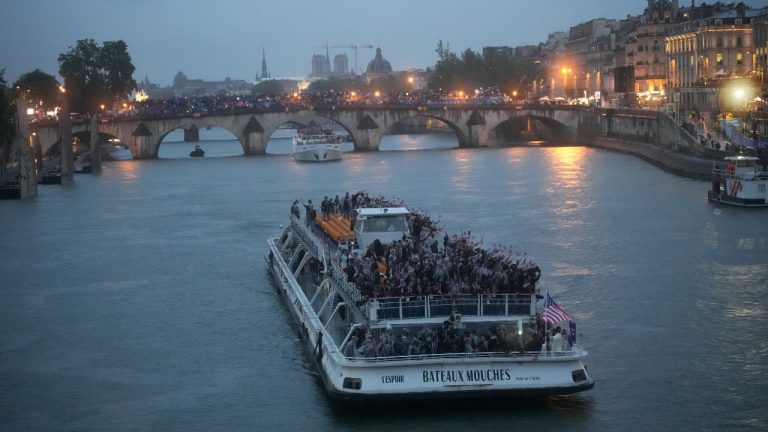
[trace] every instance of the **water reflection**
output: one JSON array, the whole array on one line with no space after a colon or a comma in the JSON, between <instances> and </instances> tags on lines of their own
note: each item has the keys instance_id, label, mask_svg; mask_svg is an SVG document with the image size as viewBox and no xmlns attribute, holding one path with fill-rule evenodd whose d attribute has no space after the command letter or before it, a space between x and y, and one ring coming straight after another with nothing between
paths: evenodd
<instances>
[{"instance_id":1,"label":"water reflection","mask_svg":"<svg viewBox=\"0 0 768 432\"><path fill-rule=\"evenodd\" d=\"M464 191L471 191L472 179L474 174L473 172L475 168L470 159L474 156L469 149L460 149L453 152L451 160L454 162L452 181L457 190Z\"/></svg>"},{"instance_id":2,"label":"water reflection","mask_svg":"<svg viewBox=\"0 0 768 432\"><path fill-rule=\"evenodd\" d=\"M112 163L113 167L117 168L117 170L122 176L124 180L133 180L137 179L140 165L137 161L127 160L129 161L117 161Z\"/></svg>"},{"instance_id":3,"label":"water reflection","mask_svg":"<svg viewBox=\"0 0 768 432\"><path fill-rule=\"evenodd\" d=\"M554 147L552 148L542 149L545 158L548 163L545 172L549 173L549 181L544 190L546 196L550 198L551 207L562 228L571 228L583 224L584 220L578 216L593 205L593 201L585 182L586 174L585 166L587 149L583 147Z\"/></svg>"}]
</instances>

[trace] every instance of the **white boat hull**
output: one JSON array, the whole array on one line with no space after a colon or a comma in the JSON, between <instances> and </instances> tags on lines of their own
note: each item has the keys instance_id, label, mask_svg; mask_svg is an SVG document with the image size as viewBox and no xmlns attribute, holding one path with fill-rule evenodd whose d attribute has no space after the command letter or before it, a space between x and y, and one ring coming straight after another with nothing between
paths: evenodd
<instances>
[{"instance_id":1,"label":"white boat hull","mask_svg":"<svg viewBox=\"0 0 768 432\"><path fill-rule=\"evenodd\" d=\"M340 160L342 156L341 146L338 144L303 144L299 146L294 146L294 150L293 155L295 160L305 162L319 162Z\"/></svg>"},{"instance_id":2,"label":"white boat hull","mask_svg":"<svg viewBox=\"0 0 768 432\"><path fill-rule=\"evenodd\" d=\"M343 355L320 320L280 252L275 238L268 241L270 249L267 264L279 291L282 295L295 321L308 353L316 364L326 389L332 396L344 399L462 398L466 397L563 395L590 389L595 385L583 362L588 354L578 346L566 352L550 353L489 353L425 355L408 357L348 358Z\"/></svg>"}]
</instances>

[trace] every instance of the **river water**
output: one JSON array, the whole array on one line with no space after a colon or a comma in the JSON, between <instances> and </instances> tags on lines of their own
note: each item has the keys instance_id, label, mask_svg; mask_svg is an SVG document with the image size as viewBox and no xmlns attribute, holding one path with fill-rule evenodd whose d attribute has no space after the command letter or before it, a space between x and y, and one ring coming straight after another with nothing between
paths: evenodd
<instances>
[{"instance_id":1,"label":"river water","mask_svg":"<svg viewBox=\"0 0 768 432\"><path fill-rule=\"evenodd\" d=\"M222 139L202 142L207 158L189 159L190 143L163 143L159 160L106 162L102 175L79 175L70 187L43 186L36 201L0 201L0 430L161 430L198 431L261 430L364 431L537 430L601 431L768 430L768 211L711 206L706 200L707 183L674 176L631 156L580 147L457 149L454 137L439 135L387 136L378 153L346 153L342 162L302 165L291 160L287 138L271 140L266 157L207 157L241 153L236 142ZM477 406L469 403L353 409L331 404L304 353L263 264L266 242L288 220L290 201L365 189L370 193L402 198L411 206L426 208L450 232L469 230L486 244L510 244L533 257L544 271L539 286L577 319L580 342L589 350L588 366L597 383L593 391L539 401Z\"/></svg>"}]
</instances>

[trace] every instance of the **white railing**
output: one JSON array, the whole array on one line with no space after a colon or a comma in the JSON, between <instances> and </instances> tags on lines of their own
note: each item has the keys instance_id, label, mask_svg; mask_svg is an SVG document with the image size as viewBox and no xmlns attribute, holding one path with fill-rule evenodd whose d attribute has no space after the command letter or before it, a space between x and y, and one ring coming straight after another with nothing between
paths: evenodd
<instances>
[{"instance_id":1,"label":"white railing","mask_svg":"<svg viewBox=\"0 0 768 432\"><path fill-rule=\"evenodd\" d=\"M420 319L440 317L448 317L455 314L459 314L463 316L536 316L535 295L509 294L480 294L476 295L440 296L426 296L415 298L378 298L377 320L391 320Z\"/></svg>"},{"instance_id":2,"label":"white railing","mask_svg":"<svg viewBox=\"0 0 768 432\"><path fill-rule=\"evenodd\" d=\"M348 361L354 363L386 363L408 361L421 361L455 359L481 359L485 358L492 359L527 359L572 358L585 356L586 352L579 346L573 346L571 349L562 351L545 351L487 352L459 353L428 354L396 356L370 357L343 357Z\"/></svg>"}]
</instances>

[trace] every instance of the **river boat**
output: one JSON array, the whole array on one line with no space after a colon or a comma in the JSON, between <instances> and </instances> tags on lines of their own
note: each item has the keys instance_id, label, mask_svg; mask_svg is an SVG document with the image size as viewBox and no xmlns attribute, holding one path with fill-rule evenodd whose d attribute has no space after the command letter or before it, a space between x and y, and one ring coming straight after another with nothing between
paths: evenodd
<instances>
[{"instance_id":1,"label":"river boat","mask_svg":"<svg viewBox=\"0 0 768 432\"><path fill-rule=\"evenodd\" d=\"M62 178L60 168L56 168L56 169L48 171L44 173L41 173L38 183L43 185L62 184Z\"/></svg>"},{"instance_id":2,"label":"river boat","mask_svg":"<svg viewBox=\"0 0 768 432\"><path fill-rule=\"evenodd\" d=\"M323 162L340 160L342 156L341 144L342 138L334 133L333 129L327 128L322 128L312 125L308 127L299 129L293 139L293 156L296 161L307 162Z\"/></svg>"},{"instance_id":3,"label":"river boat","mask_svg":"<svg viewBox=\"0 0 768 432\"><path fill-rule=\"evenodd\" d=\"M545 331L554 325L550 314L543 322L545 308L537 307L541 292L533 286L538 277L529 278L521 291L500 293L407 295L399 296L376 294L386 276L386 260L373 258L362 258L363 254L384 255L392 242L408 242L420 215L404 207L356 208L353 220L334 214L307 219L296 211L278 237L268 239L267 267L295 323L303 345L316 366L325 388L332 397L350 401L492 397L535 397L575 393L591 389L595 384L584 363L588 353L575 342L575 323L571 328L571 343L558 347ZM359 277L352 278L343 263L349 252L350 259L375 260L378 281L366 283Z\"/></svg>"},{"instance_id":4,"label":"river boat","mask_svg":"<svg viewBox=\"0 0 768 432\"><path fill-rule=\"evenodd\" d=\"M736 206L749 207L768 207L768 172L759 170L757 157L738 155L740 156L730 156L725 158L726 165L725 169L713 168L713 178L710 191L708 193L708 201L717 202Z\"/></svg>"},{"instance_id":5,"label":"river boat","mask_svg":"<svg viewBox=\"0 0 768 432\"><path fill-rule=\"evenodd\" d=\"M190 152L190 157L204 157L205 153L205 152L199 145L195 145L195 146L194 150Z\"/></svg>"},{"instance_id":6,"label":"river boat","mask_svg":"<svg viewBox=\"0 0 768 432\"><path fill-rule=\"evenodd\" d=\"M21 199L21 190L20 185L16 182L17 183L12 182L8 182L7 184L0 186L0 199Z\"/></svg>"}]
</instances>

